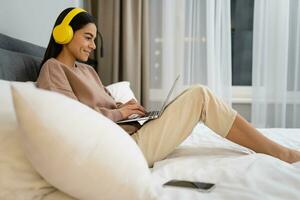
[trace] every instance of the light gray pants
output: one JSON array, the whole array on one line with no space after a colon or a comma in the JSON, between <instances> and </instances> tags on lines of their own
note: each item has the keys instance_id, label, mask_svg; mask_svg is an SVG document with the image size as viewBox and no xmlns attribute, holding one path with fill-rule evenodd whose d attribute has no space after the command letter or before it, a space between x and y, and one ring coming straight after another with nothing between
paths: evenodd
<instances>
[{"instance_id":1,"label":"light gray pants","mask_svg":"<svg viewBox=\"0 0 300 200\"><path fill-rule=\"evenodd\" d=\"M237 113L222 101L212 94L212 93L207 87L198 85L197 86L193 86L183 92L171 103L167 107L160 118L148 122L141 127L132 137L136 142L142 151L148 163L149 168L153 166L154 162L164 159L169 154L184 140L188 137L197 123L201 121L207 126L215 132L224 137L227 135L233 123Z\"/></svg>"}]
</instances>

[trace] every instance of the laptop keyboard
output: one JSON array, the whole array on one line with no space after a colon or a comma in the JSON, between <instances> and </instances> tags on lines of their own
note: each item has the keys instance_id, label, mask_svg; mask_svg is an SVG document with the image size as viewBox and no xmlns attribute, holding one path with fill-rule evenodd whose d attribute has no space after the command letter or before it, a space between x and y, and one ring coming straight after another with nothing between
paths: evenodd
<instances>
[{"instance_id":1,"label":"laptop keyboard","mask_svg":"<svg viewBox=\"0 0 300 200\"><path fill-rule=\"evenodd\" d=\"M159 111L149 111L151 112L147 112L145 116L146 117L156 116L159 115Z\"/></svg>"}]
</instances>

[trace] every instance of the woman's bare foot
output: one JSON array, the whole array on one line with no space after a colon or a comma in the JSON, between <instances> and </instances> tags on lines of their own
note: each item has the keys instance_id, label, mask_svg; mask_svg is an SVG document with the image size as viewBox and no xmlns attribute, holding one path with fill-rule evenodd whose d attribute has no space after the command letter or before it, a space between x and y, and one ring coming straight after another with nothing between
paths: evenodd
<instances>
[{"instance_id":1,"label":"woman's bare foot","mask_svg":"<svg viewBox=\"0 0 300 200\"><path fill-rule=\"evenodd\" d=\"M280 153L273 157L276 157L282 160L291 164L297 162L299 162L300 160L300 152L295 150L284 147Z\"/></svg>"},{"instance_id":2,"label":"woman's bare foot","mask_svg":"<svg viewBox=\"0 0 300 200\"><path fill-rule=\"evenodd\" d=\"M292 149L290 149L289 156L289 160L288 158L287 162L292 163L299 162L300 160L300 152Z\"/></svg>"}]
</instances>

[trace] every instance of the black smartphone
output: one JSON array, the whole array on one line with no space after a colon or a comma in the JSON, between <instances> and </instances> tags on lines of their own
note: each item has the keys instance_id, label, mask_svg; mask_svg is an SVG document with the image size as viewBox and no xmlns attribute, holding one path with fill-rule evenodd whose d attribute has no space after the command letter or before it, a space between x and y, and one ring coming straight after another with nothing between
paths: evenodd
<instances>
[{"instance_id":1,"label":"black smartphone","mask_svg":"<svg viewBox=\"0 0 300 200\"><path fill-rule=\"evenodd\" d=\"M202 192L208 192L212 190L215 186L216 185L212 183L202 182L198 182L182 180L171 180L163 184L163 186L179 187L191 189L196 189Z\"/></svg>"}]
</instances>

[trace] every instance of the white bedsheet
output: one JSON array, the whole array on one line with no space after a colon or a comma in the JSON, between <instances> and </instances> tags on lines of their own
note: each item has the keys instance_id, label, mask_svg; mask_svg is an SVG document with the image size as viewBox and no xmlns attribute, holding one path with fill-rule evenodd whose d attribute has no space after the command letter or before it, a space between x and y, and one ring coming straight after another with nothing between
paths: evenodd
<instances>
[{"instance_id":1,"label":"white bedsheet","mask_svg":"<svg viewBox=\"0 0 300 200\"><path fill-rule=\"evenodd\" d=\"M202 125L198 125L190 136L166 159L155 164L152 170L153 177L157 185L154 191L158 193L161 200L180 200L209 199L216 200L220 199L239 200L256 200L260 199L267 200L293 200L300 199L300 162L294 165L291 165L272 157L261 154L256 154L250 150L235 144L215 134L206 127ZM300 129L260 129L265 135L279 143L300 150ZM185 189L166 188L162 188L161 185L171 179L183 179L216 183L216 188L209 193L202 193L197 191ZM34 199L53 200L74 200L70 197L57 190L45 195L45 190L36 190ZM27 197L33 194L34 190L23 191L17 190L22 199L32 199ZM2 200L13 200L17 198L0 198ZM4 197L6 195L1 193L0 196Z\"/></svg>"},{"instance_id":2,"label":"white bedsheet","mask_svg":"<svg viewBox=\"0 0 300 200\"><path fill-rule=\"evenodd\" d=\"M181 199L187 200L194 199L228 199L233 200L264 199L281 200L300 199L300 163L291 165L273 157L262 154L257 154L250 150L235 144L214 134L211 130L202 125L198 125L194 130L192 135L171 154L165 160L155 163L152 171L157 183L155 190L160 195L160 199L166 200ZM279 143L300 150L300 129L260 129L265 135ZM203 193L193 190L177 188L162 188L161 185L171 179L183 179L216 183L216 188L212 191L208 193Z\"/></svg>"}]
</instances>

